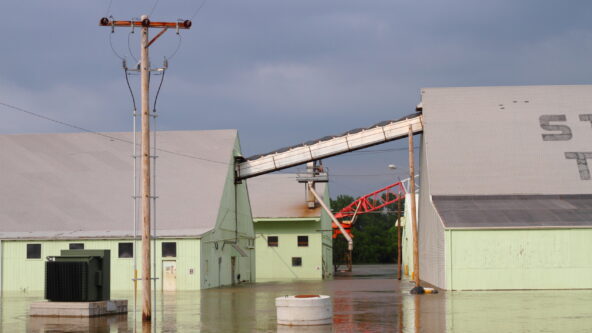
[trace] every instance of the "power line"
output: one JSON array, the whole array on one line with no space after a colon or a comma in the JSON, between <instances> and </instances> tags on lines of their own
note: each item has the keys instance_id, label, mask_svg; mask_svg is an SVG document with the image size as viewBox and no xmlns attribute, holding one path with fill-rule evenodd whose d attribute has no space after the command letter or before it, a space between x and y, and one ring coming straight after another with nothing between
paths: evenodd
<instances>
[{"instance_id":1,"label":"power line","mask_svg":"<svg viewBox=\"0 0 592 333\"><path fill-rule=\"evenodd\" d=\"M124 59L115 49L113 45L112 40L113 32L109 34L109 42L111 49L115 55L123 61Z\"/></svg>"},{"instance_id":2,"label":"power line","mask_svg":"<svg viewBox=\"0 0 592 333\"><path fill-rule=\"evenodd\" d=\"M10 109L24 113L29 115L35 117L48 121L85 132L112 140L131 144L133 145L132 141L120 138L110 135L92 130L76 125L52 118L6 103L0 101L0 105ZM182 153L160 148L156 150L174 155L198 160L212 163L221 164L227 166L230 164L227 162L218 161L183 153Z\"/></svg>"},{"instance_id":3,"label":"power line","mask_svg":"<svg viewBox=\"0 0 592 333\"><path fill-rule=\"evenodd\" d=\"M153 6L148 15L150 17L151 17L153 13L160 1L161 0L156 0Z\"/></svg>"},{"instance_id":4,"label":"power line","mask_svg":"<svg viewBox=\"0 0 592 333\"><path fill-rule=\"evenodd\" d=\"M406 147L402 148L398 148L382 149L367 150L363 150L352 152L351 151L350 155L357 155L372 154L383 153L401 151L406 151L409 149ZM420 148L419 146L415 146L416 149Z\"/></svg>"},{"instance_id":5,"label":"power line","mask_svg":"<svg viewBox=\"0 0 592 333\"><path fill-rule=\"evenodd\" d=\"M191 17L190 20L193 20L198 13L199 13L207 1L208 0L203 0L201 4L194 13Z\"/></svg>"},{"instance_id":6,"label":"power line","mask_svg":"<svg viewBox=\"0 0 592 333\"><path fill-rule=\"evenodd\" d=\"M135 113L137 111L135 99L129 80L129 76L127 67L128 66L124 65L124 72L127 85L131 96L133 107L133 112Z\"/></svg>"},{"instance_id":7,"label":"power line","mask_svg":"<svg viewBox=\"0 0 592 333\"><path fill-rule=\"evenodd\" d=\"M139 62L137 58L134 55L132 51L131 46L130 39L132 34L134 33L133 30L128 33L128 50L130 54L130 55L136 62L137 63Z\"/></svg>"},{"instance_id":8,"label":"power line","mask_svg":"<svg viewBox=\"0 0 592 333\"><path fill-rule=\"evenodd\" d=\"M177 46L175 50L170 56L165 59L169 60L172 60L175 56L180 48L182 44L182 38L181 34L177 34L178 38L178 41Z\"/></svg>"},{"instance_id":9,"label":"power line","mask_svg":"<svg viewBox=\"0 0 592 333\"><path fill-rule=\"evenodd\" d=\"M164 79L166 71L166 68L164 68L161 74L161 78L160 83L157 90L154 101L153 108L153 112L156 112L156 108L157 102L160 92Z\"/></svg>"},{"instance_id":10,"label":"power line","mask_svg":"<svg viewBox=\"0 0 592 333\"><path fill-rule=\"evenodd\" d=\"M109 2L105 16L108 16L110 13L111 8L113 1L114 0L110 0Z\"/></svg>"},{"instance_id":11,"label":"power line","mask_svg":"<svg viewBox=\"0 0 592 333\"><path fill-rule=\"evenodd\" d=\"M389 176L391 177L395 175L393 174L329 174L329 177L384 177Z\"/></svg>"}]
</instances>

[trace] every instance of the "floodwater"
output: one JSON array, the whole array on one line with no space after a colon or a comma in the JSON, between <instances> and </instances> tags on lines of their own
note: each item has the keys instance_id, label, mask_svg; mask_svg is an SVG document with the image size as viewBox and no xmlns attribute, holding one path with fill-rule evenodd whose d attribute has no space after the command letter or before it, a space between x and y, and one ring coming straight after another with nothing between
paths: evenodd
<instances>
[{"instance_id":1,"label":"floodwater","mask_svg":"<svg viewBox=\"0 0 592 333\"><path fill-rule=\"evenodd\" d=\"M5 293L1 300L0 332L240 332L295 332L310 333L333 332L468 332L592 332L592 290L544 291L484 291L443 292L433 295L410 296L409 291L413 286L408 280L396 281L393 266L379 265L354 266L354 272L340 275L333 280L289 283L272 283L254 284L192 292L163 293L158 295L156 316L152 326L142 327L138 311L134 326L133 294L113 292L112 299L129 299L130 312L126 315L86 319L72 318L51 318L27 317L29 303L42 299L42 294ZM334 308L334 320L332 325L303 327L277 326L274 301L276 297L296 294L324 294L332 296Z\"/></svg>"}]
</instances>

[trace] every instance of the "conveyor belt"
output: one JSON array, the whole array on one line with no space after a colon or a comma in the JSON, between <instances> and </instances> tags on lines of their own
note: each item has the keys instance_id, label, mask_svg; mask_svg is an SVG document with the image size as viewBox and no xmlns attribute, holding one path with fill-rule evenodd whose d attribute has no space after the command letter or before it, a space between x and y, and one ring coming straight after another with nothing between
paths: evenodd
<instances>
[{"instance_id":1,"label":"conveyor belt","mask_svg":"<svg viewBox=\"0 0 592 333\"><path fill-rule=\"evenodd\" d=\"M336 136L325 137L294 146L284 148L262 155L251 156L238 164L236 176L237 180L245 179L318 160L392 141L407 137L410 125L414 134L422 133L423 129L421 113L416 113L396 120L385 121L367 128L354 129Z\"/></svg>"}]
</instances>

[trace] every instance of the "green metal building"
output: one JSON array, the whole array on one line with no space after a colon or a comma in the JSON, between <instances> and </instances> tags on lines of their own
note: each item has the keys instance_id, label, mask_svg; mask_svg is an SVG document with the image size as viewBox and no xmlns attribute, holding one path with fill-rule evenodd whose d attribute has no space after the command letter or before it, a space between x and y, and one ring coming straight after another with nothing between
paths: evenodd
<instances>
[{"instance_id":1,"label":"green metal building","mask_svg":"<svg viewBox=\"0 0 592 333\"><path fill-rule=\"evenodd\" d=\"M132 144L132 133L74 133L68 134L0 135L0 146L5 155L0 160L2 166L0 194L2 205L0 212L0 288L5 291L38 291L44 289L44 261L47 256L59 255L60 250L69 248L106 249L111 251L111 290L129 290L133 288L134 263L141 246L141 241L134 241L134 204ZM153 223L156 239L153 245L153 276L158 278L157 289L174 290L192 290L222 286L255 279L254 232L246 184L234 184L234 157L241 153L236 130L211 131L172 131L157 133L156 198ZM141 273L141 260L137 260L137 271ZM138 224L136 236L141 234Z\"/></svg>"},{"instance_id":2,"label":"green metal building","mask_svg":"<svg viewBox=\"0 0 592 333\"><path fill-rule=\"evenodd\" d=\"M446 88L424 89L422 93L423 127L420 162L419 235L420 279L447 290L546 289L567 289L592 288L592 182L589 165L592 137L592 85L577 86L547 86Z\"/></svg>"},{"instance_id":3,"label":"green metal building","mask_svg":"<svg viewBox=\"0 0 592 333\"><path fill-rule=\"evenodd\" d=\"M296 174L275 174L256 177L248 180L249 196L253 213L255 233L256 269L256 282L329 278L333 276L331 219L317 204L310 209L306 200L306 191L305 184L297 182ZM328 188L325 183L316 183L316 192L321 194L326 204L330 204Z\"/></svg>"}]
</instances>

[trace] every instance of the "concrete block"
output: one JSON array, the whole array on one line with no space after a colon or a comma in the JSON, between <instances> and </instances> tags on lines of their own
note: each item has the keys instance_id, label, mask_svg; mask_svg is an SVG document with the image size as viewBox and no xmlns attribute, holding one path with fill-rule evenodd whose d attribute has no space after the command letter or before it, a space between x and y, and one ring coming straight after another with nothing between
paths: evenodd
<instances>
[{"instance_id":1,"label":"concrete block","mask_svg":"<svg viewBox=\"0 0 592 333\"><path fill-rule=\"evenodd\" d=\"M45 301L32 303L30 306L29 316L40 316L63 317L90 317L119 314L127 314L127 300L108 300L110 301L86 302L49 302Z\"/></svg>"}]
</instances>

